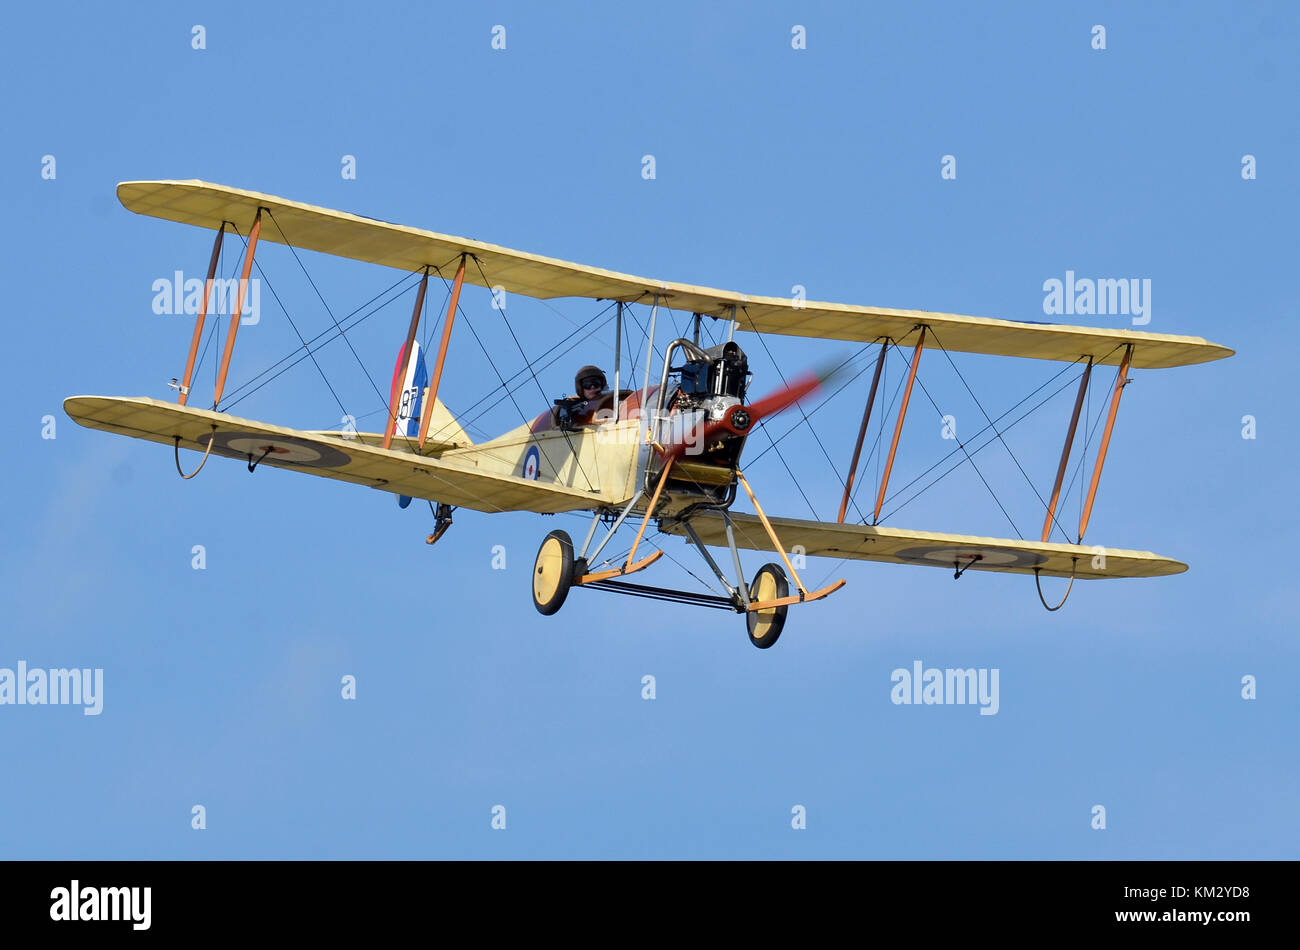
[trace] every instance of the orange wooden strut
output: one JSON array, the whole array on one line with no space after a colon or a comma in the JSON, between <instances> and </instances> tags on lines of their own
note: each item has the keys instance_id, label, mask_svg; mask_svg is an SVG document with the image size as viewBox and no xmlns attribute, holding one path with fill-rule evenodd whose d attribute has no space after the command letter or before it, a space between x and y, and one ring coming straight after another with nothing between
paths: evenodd
<instances>
[{"instance_id":1,"label":"orange wooden strut","mask_svg":"<svg viewBox=\"0 0 1300 950\"><path fill-rule=\"evenodd\" d=\"M1059 464L1056 478L1043 527L1041 540L1046 543L1049 539L1054 515L1077 427L1084 398L1090 379L1093 363L1090 357L1080 383Z\"/></svg>"},{"instance_id":2,"label":"orange wooden strut","mask_svg":"<svg viewBox=\"0 0 1300 950\"><path fill-rule=\"evenodd\" d=\"M818 590L810 592L806 589L785 552L784 548L742 472L738 468L736 472L737 479L747 493L763 526L767 532L775 550L780 554L799 591L798 595L793 595L768 601L751 601L745 609L753 611L796 603L805 603L819 600L838 590L846 584L846 580L842 579ZM743 578L738 578L739 583L743 584Z\"/></svg>"},{"instance_id":3,"label":"orange wooden strut","mask_svg":"<svg viewBox=\"0 0 1300 950\"><path fill-rule=\"evenodd\" d=\"M225 221L223 221L215 238L206 280L204 286L204 293L194 330L183 377L180 383L178 401L179 405L186 405L199 346L205 322L209 298L211 294L224 236Z\"/></svg>"},{"instance_id":4,"label":"orange wooden strut","mask_svg":"<svg viewBox=\"0 0 1300 950\"><path fill-rule=\"evenodd\" d=\"M853 454L836 523L843 523L849 501L861 450L871 415L889 341L887 339L882 343L875 370Z\"/></svg>"},{"instance_id":5,"label":"orange wooden strut","mask_svg":"<svg viewBox=\"0 0 1300 950\"><path fill-rule=\"evenodd\" d=\"M639 572L657 561L663 554L663 550L658 550L638 561L634 560L636 553L649 521L653 514L673 464L673 460L670 456L665 463L631 549L624 564L620 567L597 572L588 572L574 582L580 585Z\"/></svg>"},{"instance_id":6,"label":"orange wooden strut","mask_svg":"<svg viewBox=\"0 0 1300 950\"><path fill-rule=\"evenodd\" d=\"M779 606L800 603L808 603L822 599L846 585L846 579L841 579L815 591L774 599L770 601L752 601L746 609L750 611L764 610Z\"/></svg>"},{"instance_id":7,"label":"orange wooden strut","mask_svg":"<svg viewBox=\"0 0 1300 950\"><path fill-rule=\"evenodd\" d=\"M926 328L922 326L919 340L915 347L910 369L897 420L874 511L873 522L878 523L903 425L924 342Z\"/></svg>"},{"instance_id":8,"label":"orange wooden strut","mask_svg":"<svg viewBox=\"0 0 1300 950\"><path fill-rule=\"evenodd\" d=\"M755 511L773 543L774 547L781 556L784 563L801 594L807 596L807 591L780 543L776 534L743 474L738 468L737 470L737 479L744 488L754 506Z\"/></svg>"},{"instance_id":9,"label":"orange wooden strut","mask_svg":"<svg viewBox=\"0 0 1300 950\"><path fill-rule=\"evenodd\" d=\"M259 208L251 229L239 286L235 311L232 316L216 384L213 403L217 407L222 396L240 320L245 294L250 276L256 247L260 233L261 209Z\"/></svg>"},{"instance_id":10,"label":"orange wooden strut","mask_svg":"<svg viewBox=\"0 0 1300 950\"><path fill-rule=\"evenodd\" d=\"M1131 359L1133 347L1130 343L1126 348L1116 381L1105 427L1080 523L1078 540L1081 542L1087 527L1107 452L1123 388L1128 382L1127 373Z\"/></svg>"},{"instance_id":11,"label":"orange wooden strut","mask_svg":"<svg viewBox=\"0 0 1300 950\"><path fill-rule=\"evenodd\" d=\"M397 373L405 374L405 365L409 362L424 303L428 278L428 267L426 266L420 284L405 343L399 357L400 364ZM389 450L396 429L402 392L395 387L390 396L391 402L388 421L382 447Z\"/></svg>"},{"instance_id":12,"label":"orange wooden strut","mask_svg":"<svg viewBox=\"0 0 1300 950\"><path fill-rule=\"evenodd\" d=\"M625 567L625 571L630 569L633 565L636 551L643 536L648 522L652 516L666 482L674 460L670 456L666 461L632 547L629 552Z\"/></svg>"},{"instance_id":13,"label":"orange wooden strut","mask_svg":"<svg viewBox=\"0 0 1300 950\"><path fill-rule=\"evenodd\" d=\"M663 550L655 550L648 556L631 564L626 564L620 567L597 572L588 573L573 582L577 584L587 584L615 577L623 576L641 571L657 561L663 554Z\"/></svg>"},{"instance_id":14,"label":"orange wooden strut","mask_svg":"<svg viewBox=\"0 0 1300 950\"><path fill-rule=\"evenodd\" d=\"M419 449L422 450L426 440L443 369L466 267L467 254L463 254L454 280L433 376L427 398L422 402L419 438Z\"/></svg>"}]
</instances>

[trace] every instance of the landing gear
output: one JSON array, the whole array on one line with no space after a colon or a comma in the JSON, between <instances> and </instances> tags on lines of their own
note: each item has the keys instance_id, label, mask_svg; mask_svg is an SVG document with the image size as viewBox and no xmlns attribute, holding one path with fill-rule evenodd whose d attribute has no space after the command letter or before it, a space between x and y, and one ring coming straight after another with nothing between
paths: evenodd
<instances>
[{"instance_id":1,"label":"landing gear","mask_svg":"<svg viewBox=\"0 0 1300 950\"><path fill-rule=\"evenodd\" d=\"M565 531L557 529L549 533L542 542L536 557L532 580L533 598L536 609L543 615L551 615L557 612L563 604L574 580L574 559L572 541Z\"/></svg>"},{"instance_id":2,"label":"landing gear","mask_svg":"<svg viewBox=\"0 0 1300 950\"><path fill-rule=\"evenodd\" d=\"M754 646L764 650L774 645L783 629L789 605L820 600L844 586L844 579L812 592L805 587L739 469L734 472L738 483L744 486L755 507L757 517L785 567L772 562L761 566L746 589L734 528L735 519L722 504L689 503L683 513L668 516L657 507L676 460L670 455L665 461L648 504L644 505L638 534L625 561L614 568L599 560L601 551L622 522L645 497L644 492L629 499L602 541L588 553L600 522L613 513L607 509L597 509L577 558L568 534L560 530L552 531L543 541L534 563L533 594L537 611L547 616L559 610L572 587L608 590L651 599L707 606L745 614L748 637ZM661 531L685 534L726 590L726 594L706 594L630 583L621 579L647 567L663 555L662 549L636 561L636 552L652 516L657 518ZM718 517L735 565L735 582L730 581L690 522L707 508L719 513L707 517L717 545ZM791 596L787 570L799 593ZM754 516L743 516L748 526Z\"/></svg>"},{"instance_id":3,"label":"landing gear","mask_svg":"<svg viewBox=\"0 0 1300 950\"><path fill-rule=\"evenodd\" d=\"M778 639L785 623L788 605L782 604L778 606L746 611L748 635L752 644L761 649L770 648ZM766 602L787 597L789 589L787 578L781 567L773 562L761 567L755 575L750 587L749 598L751 602Z\"/></svg>"},{"instance_id":4,"label":"landing gear","mask_svg":"<svg viewBox=\"0 0 1300 950\"><path fill-rule=\"evenodd\" d=\"M438 503L435 515L435 531L426 537L426 543L431 545L437 542L451 525L453 508L445 503Z\"/></svg>"}]
</instances>

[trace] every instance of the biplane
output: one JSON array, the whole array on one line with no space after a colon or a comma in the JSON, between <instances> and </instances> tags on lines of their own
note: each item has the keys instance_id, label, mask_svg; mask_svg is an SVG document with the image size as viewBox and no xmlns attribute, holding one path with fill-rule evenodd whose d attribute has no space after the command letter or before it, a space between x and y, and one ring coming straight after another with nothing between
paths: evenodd
<instances>
[{"instance_id":1,"label":"biplane","mask_svg":"<svg viewBox=\"0 0 1300 950\"><path fill-rule=\"evenodd\" d=\"M562 529L543 538L529 576L536 610L553 615L577 587L730 610L744 617L749 640L762 649L778 641L790 606L822 600L844 586L844 579L810 591L790 559L795 549L805 556L972 570L1079 579L1161 576L1183 572L1187 565L1149 552L1106 548L1104 559L1083 542L1129 371L1189 365L1231 356L1232 350L1196 337L875 308L750 295L637 277L201 181L138 181L119 184L116 195L129 211L215 231L211 261L175 403L147 397L72 396L64 401L66 413L80 425L173 446L178 474L191 479L213 455L364 485L398 495L403 508L413 498L427 500L436 518L430 544L445 534L455 510L590 513L589 527L579 545ZM1039 541L916 531L879 523L920 359L929 345L962 352L1066 362L1082 371ZM221 407L256 249L267 241L398 269L419 282L412 315L397 359L382 432L299 430L234 416ZM439 396L462 285L468 283L540 299L584 298L615 307L613 385L594 398L553 408L499 436L475 443ZM852 341L878 350L836 522L767 516L740 464L746 441L760 423L828 385L833 369L810 371L761 398L752 398L745 333ZM889 349L911 356L869 524L844 520ZM1118 367L1077 532L1067 532L1057 517L1058 501L1092 372L1098 366ZM192 406L194 371L223 239L233 233L244 243L239 289L209 404ZM650 523L662 534L683 536L722 586L707 593L635 583L626 579L651 567L664 552L640 553ZM439 347L430 374L417 339L429 278L452 276ZM650 306L641 384L623 387L624 309ZM664 306L693 314L695 333L655 345L656 316ZM740 549L777 554L746 583ZM601 558L623 525L637 530L629 552ZM709 345L699 337L702 319L726 327L726 339ZM194 472L182 470L181 448L203 454ZM754 513L732 510L742 490ZM1051 541L1054 526L1067 540ZM657 378L650 361L661 354Z\"/></svg>"}]
</instances>

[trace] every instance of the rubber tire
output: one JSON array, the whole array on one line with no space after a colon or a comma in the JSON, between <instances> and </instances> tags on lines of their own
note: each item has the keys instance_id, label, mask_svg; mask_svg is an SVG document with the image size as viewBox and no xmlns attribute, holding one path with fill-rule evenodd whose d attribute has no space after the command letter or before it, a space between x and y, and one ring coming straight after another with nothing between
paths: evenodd
<instances>
[{"instance_id":1,"label":"rubber tire","mask_svg":"<svg viewBox=\"0 0 1300 950\"><path fill-rule=\"evenodd\" d=\"M549 533L544 539L535 558L532 587L534 604L539 613L549 616L557 612L563 604L572 585L574 574L574 558L571 538L565 531L557 529Z\"/></svg>"},{"instance_id":2,"label":"rubber tire","mask_svg":"<svg viewBox=\"0 0 1300 950\"><path fill-rule=\"evenodd\" d=\"M789 605L782 605L763 611L746 611L747 630L750 641L756 648L767 649L775 644L783 629ZM788 596L789 590L788 580L781 566L774 563L768 563L758 569L750 586L749 596L751 601L762 599L778 599ZM763 597L759 597L759 591L764 588Z\"/></svg>"}]
</instances>

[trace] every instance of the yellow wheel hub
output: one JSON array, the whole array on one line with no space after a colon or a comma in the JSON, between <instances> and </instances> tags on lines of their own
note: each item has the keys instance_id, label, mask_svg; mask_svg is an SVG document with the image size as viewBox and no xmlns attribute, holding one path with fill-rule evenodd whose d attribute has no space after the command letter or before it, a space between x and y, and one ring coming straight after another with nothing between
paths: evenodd
<instances>
[{"instance_id":1,"label":"yellow wheel hub","mask_svg":"<svg viewBox=\"0 0 1300 950\"><path fill-rule=\"evenodd\" d=\"M558 539L550 538L542 545L537 557L533 579L534 596L537 603L544 604L554 597L561 581L564 561L562 545Z\"/></svg>"},{"instance_id":2,"label":"yellow wheel hub","mask_svg":"<svg viewBox=\"0 0 1300 950\"><path fill-rule=\"evenodd\" d=\"M751 590L751 600L761 602L773 599L777 596L778 589L775 577L767 572L763 572L754 586ZM753 638L762 640L770 630L778 608L773 607L755 611L756 621L753 631Z\"/></svg>"}]
</instances>

